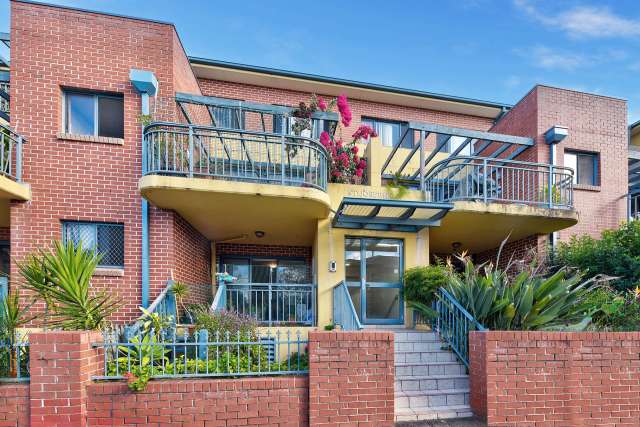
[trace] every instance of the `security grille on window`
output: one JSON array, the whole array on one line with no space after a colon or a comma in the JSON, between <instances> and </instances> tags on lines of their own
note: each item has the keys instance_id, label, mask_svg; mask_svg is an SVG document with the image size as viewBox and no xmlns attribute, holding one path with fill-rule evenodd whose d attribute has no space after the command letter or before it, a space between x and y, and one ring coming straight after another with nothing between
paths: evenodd
<instances>
[{"instance_id":1,"label":"security grille on window","mask_svg":"<svg viewBox=\"0 0 640 427\"><path fill-rule=\"evenodd\" d=\"M77 222L70 222L66 221L62 223L63 231L63 238L65 242L72 242L77 245L81 243L83 248L92 249L102 256L99 267L124 268L124 226L119 224Z\"/></svg>"},{"instance_id":2,"label":"security grille on window","mask_svg":"<svg viewBox=\"0 0 640 427\"><path fill-rule=\"evenodd\" d=\"M594 185L598 185L598 155L595 153L591 153L570 151L566 151L564 155L564 166L572 168L574 172L573 180L574 184Z\"/></svg>"},{"instance_id":3,"label":"security grille on window","mask_svg":"<svg viewBox=\"0 0 640 427\"><path fill-rule=\"evenodd\" d=\"M237 108L223 107L214 106L216 107L211 107L211 111L215 120L215 126L217 127L233 129L245 129L245 113Z\"/></svg>"},{"instance_id":4,"label":"security grille on window","mask_svg":"<svg viewBox=\"0 0 640 427\"><path fill-rule=\"evenodd\" d=\"M69 91L65 91L64 96L64 132L69 134L99 136L117 138L124 138L124 100L122 96L97 94Z\"/></svg>"}]
</instances>

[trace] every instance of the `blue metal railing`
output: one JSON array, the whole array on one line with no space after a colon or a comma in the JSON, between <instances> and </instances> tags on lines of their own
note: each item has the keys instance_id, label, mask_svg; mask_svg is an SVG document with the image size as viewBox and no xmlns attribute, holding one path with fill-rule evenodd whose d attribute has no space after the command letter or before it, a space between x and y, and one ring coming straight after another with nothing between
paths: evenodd
<instances>
[{"instance_id":1,"label":"blue metal railing","mask_svg":"<svg viewBox=\"0 0 640 427\"><path fill-rule=\"evenodd\" d=\"M171 318L171 322L175 327L178 317L177 308L175 295L170 291L174 283L171 279L165 288L155 299L146 310L151 314L156 313L168 318ZM141 330L145 321L146 315L143 315L138 318L134 324L127 328L125 328L125 332L126 336L136 336Z\"/></svg>"},{"instance_id":2,"label":"blue metal railing","mask_svg":"<svg viewBox=\"0 0 640 427\"><path fill-rule=\"evenodd\" d=\"M18 382L29 381L29 341L23 337L19 337L14 340L4 340L0 341L0 382Z\"/></svg>"},{"instance_id":3,"label":"blue metal railing","mask_svg":"<svg viewBox=\"0 0 640 427\"><path fill-rule=\"evenodd\" d=\"M326 191L328 166L326 149L316 140L300 136L207 126L189 125L174 123L152 123L144 128L144 150L147 168L142 174L156 174L192 177L208 177L241 181L317 188Z\"/></svg>"},{"instance_id":4,"label":"blue metal railing","mask_svg":"<svg viewBox=\"0 0 640 427\"><path fill-rule=\"evenodd\" d=\"M229 377L304 374L308 373L307 339L298 331L255 333L223 333L217 332L212 336L204 329L193 333L183 332L179 334L174 330L171 334L164 333L156 334L152 331L122 340L117 336L105 336L105 342L95 343L94 347L103 348L105 356L102 376L93 376L94 380L123 379L128 372L138 376L143 373L153 378Z\"/></svg>"},{"instance_id":5,"label":"blue metal railing","mask_svg":"<svg viewBox=\"0 0 640 427\"><path fill-rule=\"evenodd\" d=\"M437 314L434 325L440 336L451 348L462 362L469 368L469 350L468 337L470 331L483 331L487 330L484 326L477 321L465 308L460 305L450 293L441 287L438 292L435 307Z\"/></svg>"},{"instance_id":6,"label":"blue metal railing","mask_svg":"<svg viewBox=\"0 0 640 427\"><path fill-rule=\"evenodd\" d=\"M343 281L333 288L333 318L334 324L341 326L342 330L358 330L362 329L362 325L360 321L347 288L346 284Z\"/></svg>"},{"instance_id":7,"label":"blue metal railing","mask_svg":"<svg viewBox=\"0 0 640 427\"><path fill-rule=\"evenodd\" d=\"M0 174L18 182L22 182L22 156L24 140L22 136L13 131L9 126L0 123Z\"/></svg>"}]
</instances>

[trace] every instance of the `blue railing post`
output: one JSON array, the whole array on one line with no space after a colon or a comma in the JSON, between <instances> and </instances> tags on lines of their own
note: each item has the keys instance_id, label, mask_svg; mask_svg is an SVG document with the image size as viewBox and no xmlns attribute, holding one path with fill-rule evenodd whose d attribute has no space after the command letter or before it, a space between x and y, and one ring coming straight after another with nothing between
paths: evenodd
<instances>
[{"instance_id":1,"label":"blue railing post","mask_svg":"<svg viewBox=\"0 0 640 427\"><path fill-rule=\"evenodd\" d=\"M553 179L554 167L551 163L549 166L548 192L549 201L548 199L548 201L550 210L553 206Z\"/></svg>"},{"instance_id":2,"label":"blue railing post","mask_svg":"<svg viewBox=\"0 0 640 427\"><path fill-rule=\"evenodd\" d=\"M189 125L188 134L188 145L189 155L188 153L189 161L189 175L187 175L191 178L193 177L194 167L194 150L193 131L193 127Z\"/></svg>"},{"instance_id":3,"label":"blue railing post","mask_svg":"<svg viewBox=\"0 0 640 427\"><path fill-rule=\"evenodd\" d=\"M207 329L200 329L197 334L197 340L199 344L198 347L198 358L201 360L208 360L207 354L208 350L209 334Z\"/></svg>"},{"instance_id":4,"label":"blue railing post","mask_svg":"<svg viewBox=\"0 0 640 427\"><path fill-rule=\"evenodd\" d=\"M483 195L484 203L488 203L487 179L487 175L488 163L486 158L484 158L483 161Z\"/></svg>"}]
</instances>

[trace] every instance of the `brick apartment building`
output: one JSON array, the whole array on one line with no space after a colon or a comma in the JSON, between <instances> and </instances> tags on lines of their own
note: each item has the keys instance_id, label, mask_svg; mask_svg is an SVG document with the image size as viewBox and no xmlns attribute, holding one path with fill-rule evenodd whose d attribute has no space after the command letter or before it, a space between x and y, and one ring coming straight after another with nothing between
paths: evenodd
<instances>
[{"instance_id":1,"label":"brick apartment building","mask_svg":"<svg viewBox=\"0 0 640 427\"><path fill-rule=\"evenodd\" d=\"M308 285L304 309L310 312L285 319L320 326L334 321L333 288L344 282L362 323L402 324L408 321L402 299L401 270L428 262L433 254L445 255L466 249L480 260L493 258L501 241L510 234L509 250L519 252L582 232L595 236L627 218L627 106L625 100L540 85L533 87L515 106L192 57L188 57L173 24L16 0L11 1L9 92L12 162L5 161L0 188L4 267L10 278L10 287L21 287L15 262L56 239L80 241L104 254L92 286L109 289L126 302L114 320L127 322L139 316L138 306L151 304L171 279L190 284L190 302L210 302L216 292L214 272L226 270L247 284L279 283L281 272L303 272L293 283ZM348 97L354 120L341 132L346 140L363 122L375 128L379 136L360 146L367 165L364 182L343 184L327 182L327 152L317 141L320 129L330 129L338 119L336 113L314 113L314 129L301 137L288 134L292 109L314 93L328 99L343 94ZM401 201L390 197L385 185L401 169L409 191Z\"/></svg>"}]
</instances>

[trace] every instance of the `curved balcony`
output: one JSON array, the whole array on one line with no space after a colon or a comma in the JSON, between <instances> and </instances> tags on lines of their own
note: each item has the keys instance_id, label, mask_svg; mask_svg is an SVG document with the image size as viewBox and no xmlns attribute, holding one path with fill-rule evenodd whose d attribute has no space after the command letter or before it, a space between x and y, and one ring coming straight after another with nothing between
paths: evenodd
<instances>
[{"instance_id":1,"label":"curved balcony","mask_svg":"<svg viewBox=\"0 0 640 427\"><path fill-rule=\"evenodd\" d=\"M144 175L154 174L171 175L187 177L209 177L227 180L315 188L326 192L327 184L327 153L324 147L313 139L291 135L204 126L169 123L152 123L146 127L144 133L145 155Z\"/></svg>"},{"instance_id":2,"label":"curved balcony","mask_svg":"<svg viewBox=\"0 0 640 427\"><path fill-rule=\"evenodd\" d=\"M556 209L571 209L573 205L573 169L547 164L502 159L478 157L457 156L448 158L435 164L426 175L424 186L427 199L437 202L471 201L509 203Z\"/></svg>"}]
</instances>

